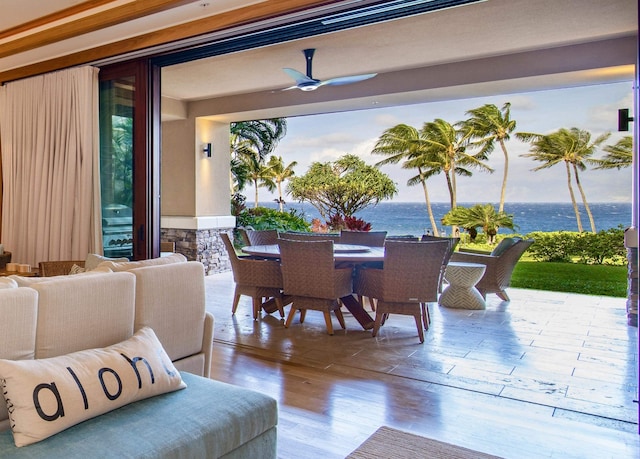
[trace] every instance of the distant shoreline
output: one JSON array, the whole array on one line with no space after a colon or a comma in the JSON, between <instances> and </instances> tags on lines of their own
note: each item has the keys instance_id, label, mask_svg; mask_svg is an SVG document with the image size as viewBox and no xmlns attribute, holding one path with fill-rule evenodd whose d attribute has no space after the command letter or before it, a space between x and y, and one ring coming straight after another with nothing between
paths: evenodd
<instances>
[{"instance_id":1,"label":"distant shoreline","mask_svg":"<svg viewBox=\"0 0 640 459\"><path fill-rule=\"evenodd\" d=\"M502 228L498 231L501 234L517 233L522 235L537 231L578 231L577 224L572 204L568 202L552 203L526 202L506 202L504 212L513 215L514 223L519 227L514 231ZM387 230L389 235L420 235L431 229L425 202L407 202L385 201L359 212L354 216L372 224L372 230ZM595 202L589 204L596 224L596 231L604 230L621 226L625 228L631 226L632 202ZM307 221L320 217L316 209L308 203L285 203L285 210L295 210L303 215ZM442 216L450 210L449 203L431 203L435 221L440 223ZM583 230L590 231L590 225L584 207L579 205ZM277 208L277 202L260 202L261 207ZM451 229L442 225L437 230L446 234ZM247 209L253 207L253 202L246 202ZM461 206L468 206L476 203L457 203Z\"/></svg>"}]
</instances>

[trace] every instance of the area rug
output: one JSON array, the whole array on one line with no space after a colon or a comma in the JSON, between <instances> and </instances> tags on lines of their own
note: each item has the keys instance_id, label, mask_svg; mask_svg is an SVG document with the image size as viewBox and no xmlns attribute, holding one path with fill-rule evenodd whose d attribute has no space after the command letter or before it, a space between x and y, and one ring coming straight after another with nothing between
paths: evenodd
<instances>
[{"instance_id":1,"label":"area rug","mask_svg":"<svg viewBox=\"0 0 640 459\"><path fill-rule=\"evenodd\" d=\"M383 425L346 458L348 459L379 459L383 458L394 459L415 459L419 458L430 459L500 459L499 457L483 453L397 430Z\"/></svg>"}]
</instances>

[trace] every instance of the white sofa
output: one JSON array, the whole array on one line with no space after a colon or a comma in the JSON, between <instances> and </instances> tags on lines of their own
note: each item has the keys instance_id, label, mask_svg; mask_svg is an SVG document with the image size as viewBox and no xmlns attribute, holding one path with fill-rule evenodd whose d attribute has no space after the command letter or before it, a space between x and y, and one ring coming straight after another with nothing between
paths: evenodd
<instances>
[{"instance_id":1,"label":"white sofa","mask_svg":"<svg viewBox=\"0 0 640 459\"><path fill-rule=\"evenodd\" d=\"M277 410L275 399L208 379L210 370L213 338L213 316L205 311L204 266L197 262L188 262L180 253L169 256L141 262L102 262L96 270L80 274L42 278L11 276L0 280L0 358L13 360L38 359L59 356L86 349L101 348L126 340L144 326L153 329L164 349L187 383L187 389L136 402L84 422L35 444L17 448L12 444L6 405L0 402L0 432L0 457L51 457L52 450L64 457L87 457L86 443L103 457L275 457ZM96 429L107 430L109 434L95 435ZM184 428L192 424L193 432L185 433ZM184 409L190 409L190 415L185 419ZM143 447L137 442L147 436ZM107 455L101 448L109 449Z\"/></svg>"}]
</instances>

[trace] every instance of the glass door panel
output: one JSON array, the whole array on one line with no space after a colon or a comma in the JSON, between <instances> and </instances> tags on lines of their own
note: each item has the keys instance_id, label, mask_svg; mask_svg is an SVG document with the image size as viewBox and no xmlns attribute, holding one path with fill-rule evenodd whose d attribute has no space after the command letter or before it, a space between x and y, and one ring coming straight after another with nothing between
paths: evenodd
<instances>
[{"instance_id":1,"label":"glass door panel","mask_svg":"<svg viewBox=\"0 0 640 459\"><path fill-rule=\"evenodd\" d=\"M100 165L103 245L104 255L110 257L124 257L133 258L133 174L134 140L133 134L134 116L135 76L112 79L100 82Z\"/></svg>"}]
</instances>

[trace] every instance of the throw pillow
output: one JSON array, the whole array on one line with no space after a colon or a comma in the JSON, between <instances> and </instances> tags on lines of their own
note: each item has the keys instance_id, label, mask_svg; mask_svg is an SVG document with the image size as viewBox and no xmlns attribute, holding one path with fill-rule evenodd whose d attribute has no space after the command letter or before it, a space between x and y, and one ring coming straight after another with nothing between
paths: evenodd
<instances>
[{"instance_id":1,"label":"throw pillow","mask_svg":"<svg viewBox=\"0 0 640 459\"><path fill-rule=\"evenodd\" d=\"M151 328L145 327L136 332L130 339L105 348L80 351L62 356L37 360L0 360L0 378L9 415L14 441L18 447L37 442L83 421L115 409L135 401L186 387L180 376Z\"/></svg>"},{"instance_id":2,"label":"throw pillow","mask_svg":"<svg viewBox=\"0 0 640 459\"><path fill-rule=\"evenodd\" d=\"M73 264L70 270L69 274L72 275L80 273L84 273L86 270L85 268L77 265L78 264Z\"/></svg>"},{"instance_id":3,"label":"throw pillow","mask_svg":"<svg viewBox=\"0 0 640 459\"><path fill-rule=\"evenodd\" d=\"M115 272L127 271L141 267L161 265L186 262L187 258L181 253L173 253L163 257L136 261L118 262L105 262L98 265L101 267L106 267Z\"/></svg>"},{"instance_id":4,"label":"throw pillow","mask_svg":"<svg viewBox=\"0 0 640 459\"><path fill-rule=\"evenodd\" d=\"M116 258L111 258L96 254L89 253L86 257L85 262L85 269L88 271L92 270L98 267L99 264L105 261L122 262L127 262L130 260L126 257Z\"/></svg>"},{"instance_id":5,"label":"throw pillow","mask_svg":"<svg viewBox=\"0 0 640 459\"><path fill-rule=\"evenodd\" d=\"M516 243L519 239L520 238L515 238L507 237L503 239L502 239L498 244L493 250L491 253L492 256L501 256L505 251Z\"/></svg>"}]
</instances>

